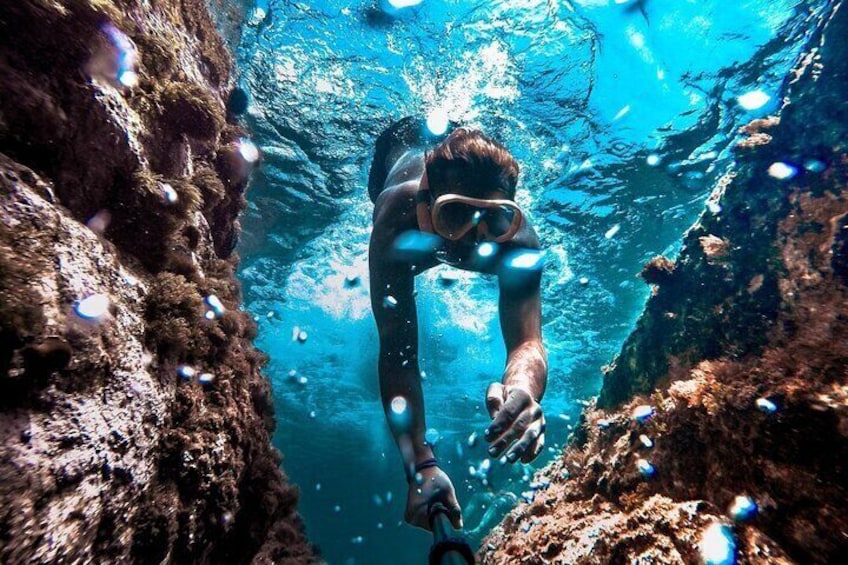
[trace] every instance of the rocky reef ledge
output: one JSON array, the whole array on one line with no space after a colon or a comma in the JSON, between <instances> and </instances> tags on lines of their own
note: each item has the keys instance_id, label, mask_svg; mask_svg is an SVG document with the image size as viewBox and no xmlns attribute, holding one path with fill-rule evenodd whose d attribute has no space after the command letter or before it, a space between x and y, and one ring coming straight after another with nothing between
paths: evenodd
<instances>
[{"instance_id":1,"label":"rocky reef ledge","mask_svg":"<svg viewBox=\"0 0 848 565\"><path fill-rule=\"evenodd\" d=\"M641 274L654 288L644 313L607 374L597 405L588 408L577 436L561 457L537 475L533 502L522 503L484 542L479 555L483 563L535 564L700 563L838 563L848 554L848 151L848 9L835 1L824 28L816 31L783 91L783 103L778 115L754 121L744 128L735 149L735 163L719 181L699 222L688 231L678 260L655 258Z\"/></svg>"},{"instance_id":2,"label":"rocky reef ledge","mask_svg":"<svg viewBox=\"0 0 848 565\"><path fill-rule=\"evenodd\" d=\"M264 357L252 346L255 324L240 308L240 289L233 272L239 258L233 253L248 175L259 155L229 111L231 58L214 27L204 0L14 0L0 5L0 435L0 563L140 562L251 562L302 563L315 560L296 512L297 494L279 469L280 457L268 440L274 425L268 382L260 372Z\"/></svg>"}]
</instances>

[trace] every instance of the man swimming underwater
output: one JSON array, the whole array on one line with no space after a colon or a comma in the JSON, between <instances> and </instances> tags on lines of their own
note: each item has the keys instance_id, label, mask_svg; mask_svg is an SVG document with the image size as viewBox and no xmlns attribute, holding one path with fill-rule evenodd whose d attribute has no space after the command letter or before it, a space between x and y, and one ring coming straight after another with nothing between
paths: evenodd
<instances>
[{"instance_id":1,"label":"man swimming underwater","mask_svg":"<svg viewBox=\"0 0 848 565\"><path fill-rule=\"evenodd\" d=\"M409 524L430 530L428 511L435 502L443 503L455 528L462 528L460 509L451 480L439 467L431 446L425 441L425 416L418 357L418 330L413 277L441 262L465 269L498 275L500 323L508 357L501 382L492 382L486 393L486 405L492 421L485 432L491 457L505 456L509 462L531 462L544 445L545 420L540 404L547 382L547 355L541 339L540 269L535 268L539 246L537 235L514 200L519 164L503 146L474 129L456 128L434 148L420 120L405 117L380 135L369 175L369 196L375 204L369 251L370 295L380 340L379 373L382 403L389 425L402 456L409 485L405 518Z\"/></svg>"}]
</instances>

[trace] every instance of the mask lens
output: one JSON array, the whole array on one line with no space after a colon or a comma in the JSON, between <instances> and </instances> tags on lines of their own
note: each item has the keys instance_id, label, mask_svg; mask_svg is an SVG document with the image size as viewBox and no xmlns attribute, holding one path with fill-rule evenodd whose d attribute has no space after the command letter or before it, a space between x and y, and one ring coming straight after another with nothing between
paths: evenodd
<instances>
[{"instance_id":1,"label":"mask lens","mask_svg":"<svg viewBox=\"0 0 848 565\"><path fill-rule=\"evenodd\" d=\"M475 224L479 217L479 209L466 203L458 202L450 202L441 206L439 213L439 220L442 227L451 235L457 234L467 228L471 224Z\"/></svg>"},{"instance_id":2,"label":"mask lens","mask_svg":"<svg viewBox=\"0 0 848 565\"><path fill-rule=\"evenodd\" d=\"M494 237L499 237L507 233L510 229L516 217L516 212L514 208L507 206L500 206L496 208L487 209L481 219L485 221L489 234Z\"/></svg>"}]
</instances>

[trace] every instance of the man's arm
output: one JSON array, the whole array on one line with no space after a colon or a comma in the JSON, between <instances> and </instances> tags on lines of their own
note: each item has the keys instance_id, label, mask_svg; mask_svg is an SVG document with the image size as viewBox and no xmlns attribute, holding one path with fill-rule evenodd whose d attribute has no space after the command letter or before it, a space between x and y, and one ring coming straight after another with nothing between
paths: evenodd
<instances>
[{"instance_id":1,"label":"man's arm","mask_svg":"<svg viewBox=\"0 0 848 565\"><path fill-rule=\"evenodd\" d=\"M513 462L520 458L525 463L533 460L540 452L544 444L545 419L539 403L546 389L548 368L547 357L541 335L540 268L524 271L507 270L499 276L500 297L499 302L500 323L507 352L507 362L501 383L492 383L487 392L487 407L493 420L486 432L486 438L491 444L489 452L495 457L505 453L509 461ZM538 250L539 246L535 232L529 224L524 226L516 239L515 247L526 250Z\"/></svg>"},{"instance_id":2,"label":"man's arm","mask_svg":"<svg viewBox=\"0 0 848 565\"><path fill-rule=\"evenodd\" d=\"M425 442L424 404L418 362L418 335L416 303L413 295L414 280L410 265L395 259L392 247L399 230L408 223L403 216L406 211L414 208L405 206L403 193L383 193L378 201L374 213L374 224L369 249L370 291L372 307L378 329L380 349L378 366L382 404L393 435L401 452L407 472L418 463L432 457L432 450ZM391 404L396 396L404 399L406 408L403 414L394 414ZM390 190L398 191L399 187Z\"/></svg>"},{"instance_id":3,"label":"man's arm","mask_svg":"<svg viewBox=\"0 0 848 565\"><path fill-rule=\"evenodd\" d=\"M410 264L396 259L393 247L395 238L402 232L415 227L415 221L409 215L414 208L411 192L415 185L406 190L400 185L381 195L376 204L373 229L369 249L370 284L372 308L377 324L380 344L379 365L380 390L384 412L402 457L409 487L404 518L409 524L429 530L429 509L435 501L443 504L455 528L462 528L461 511L450 478L438 467L430 463L420 467L420 473L416 473L416 466L433 458L433 451L425 440L424 404L418 363L417 314L414 296L414 279Z\"/></svg>"}]
</instances>

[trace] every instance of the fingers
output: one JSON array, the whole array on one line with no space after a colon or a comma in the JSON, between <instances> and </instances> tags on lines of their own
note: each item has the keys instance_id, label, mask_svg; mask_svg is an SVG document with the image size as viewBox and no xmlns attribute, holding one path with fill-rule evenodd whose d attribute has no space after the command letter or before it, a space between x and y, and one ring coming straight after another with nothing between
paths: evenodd
<instances>
[{"instance_id":1,"label":"fingers","mask_svg":"<svg viewBox=\"0 0 848 565\"><path fill-rule=\"evenodd\" d=\"M460 508L457 503L455 506L449 507L449 518L451 522L454 529L461 529L464 527Z\"/></svg>"},{"instance_id":2,"label":"fingers","mask_svg":"<svg viewBox=\"0 0 848 565\"><path fill-rule=\"evenodd\" d=\"M512 462L516 460L520 457L522 462L528 463L537 457L544 445L544 440L545 422L543 417L531 424L519 440L510 449L507 454L507 459Z\"/></svg>"},{"instance_id":3,"label":"fingers","mask_svg":"<svg viewBox=\"0 0 848 565\"><path fill-rule=\"evenodd\" d=\"M528 410L524 410L516 416L514 420L508 425L502 435L492 442L489 450L489 454L494 457L498 457L512 444L521 438L525 432L532 424L534 417L534 413ZM510 462L514 462L517 457L508 458Z\"/></svg>"},{"instance_id":4,"label":"fingers","mask_svg":"<svg viewBox=\"0 0 848 565\"><path fill-rule=\"evenodd\" d=\"M497 438L507 429L512 425L512 423L525 407L532 403L533 401L529 394L522 389L514 388L509 392L508 397L501 407L496 413L492 415L493 421L486 430L485 436L488 441L492 441L493 438ZM490 391L494 385L490 385ZM488 395L487 397L487 406L488 404Z\"/></svg>"},{"instance_id":5,"label":"fingers","mask_svg":"<svg viewBox=\"0 0 848 565\"><path fill-rule=\"evenodd\" d=\"M504 399L504 388L502 384L497 382L493 382L488 387L486 395L486 406L489 412L490 418L494 418L503 405Z\"/></svg>"}]
</instances>

